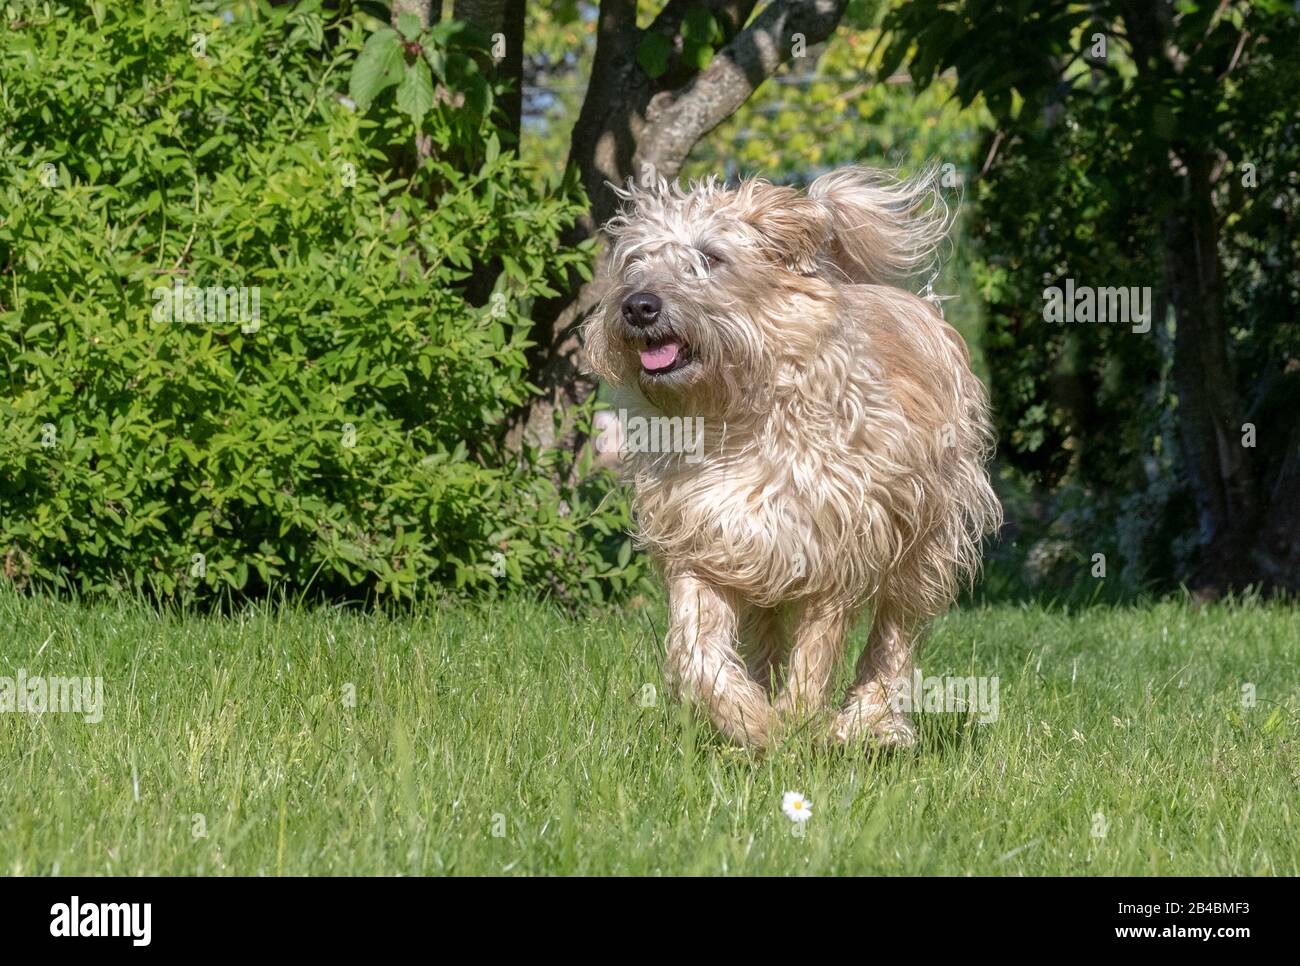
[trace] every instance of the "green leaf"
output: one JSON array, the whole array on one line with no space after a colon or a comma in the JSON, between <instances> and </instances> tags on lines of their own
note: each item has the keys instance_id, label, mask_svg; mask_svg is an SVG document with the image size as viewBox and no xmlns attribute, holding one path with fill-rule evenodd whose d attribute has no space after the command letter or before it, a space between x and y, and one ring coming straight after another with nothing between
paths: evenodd
<instances>
[{"instance_id":1,"label":"green leaf","mask_svg":"<svg viewBox=\"0 0 1300 966\"><path fill-rule=\"evenodd\" d=\"M446 55L442 50L429 44L425 44L422 51L425 59L428 63L435 77L441 79L445 79L446 75Z\"/></svg>"},{"instance_id":2,"label":"green leaf","mask_svg":"<svg viewBox=\"0 0 1300 966\"><path fill-rule=\"evenodd\" d=\"M396 103L399 110L411 116L418 126L432 108L434 100L434 91L431 71L427 63L422 59L418 59L407 67L396 94Z\"/></svg>"},{"instance_id":3,"label":"green leaf","mask_svg":"<svg viewBox=\"0 0 1300 966\"><path fill-rule=\"evenodd\" d=\"M398 33L390 28L382 28L367 40L353 68L349 83L349 95L361 112L366 111L374 99L380 92L402 80L403 60L401 42Z\"/></svg>"},{"instance_id":4,"label":"green leaf","mask_svg":"<svg viewBox=\"0 0 1300 966\"><path fill-rule=\"evenodd\" d=\"M401 36L408 40L414 40L420 35L423 29L418 16L413 13L405 12L398 16L396 27Z\"/></svg>"},{"instance_id":5,"label":"green leaf","mask_svg":"<svg viewBox=\"0 0 1300 966\"><path fill-rule=\"evenodd\" d=\"M706 68L714 55L714 46L723 40L723 32L711 12L703 7L696 7L690 11L683 22L681 33L683 41L682 60L698 70Z\"/></svg>"},{"instance_id":6,"label":"green leaf","mask_svg":"<svg viewBox=\"0 0 1300 966\"><path fill-rule=\"evenodd\" d=\"M636 54L637 63L652 80L666 73L668 61L672 51L672 44L669 38L659 33L651 33L646 36L638 47Z\"/></svg>"}]
</instances>

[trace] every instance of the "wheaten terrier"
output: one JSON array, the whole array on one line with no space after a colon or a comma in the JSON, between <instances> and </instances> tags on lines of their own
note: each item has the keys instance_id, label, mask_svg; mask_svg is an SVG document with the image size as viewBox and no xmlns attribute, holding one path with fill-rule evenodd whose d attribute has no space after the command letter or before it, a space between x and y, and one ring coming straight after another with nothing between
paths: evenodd
<instances>
[{"instance_id":1,"label":"wheaten terrier","mask_svg":"<svg viewBox=\"0 0 1300 966\"><path fill-rule=\"evenodd\" d=\"M912 647L927 620L950 604L960 583L979 568L982 536L998 526L1002 515L985 467L993 444L985 390L970 369L967 347L932 304L900 286L932 266L950 221L931 173L904 182L868 169L848 168L817 178L806 192L761 181L626 190L624 212L612 221L609 290L584 330L591 367L611 384L624 423L664 428L624 443L640 538L661 569L671 599L666 673L682 697L702 708L725 735L750 746L768 743L788 721L821 720L841 742L911 744L916 732L895 696L911 674ZM854 618L866 606L872 610L872 627L847 698L837 713L825 713L832 678ZM662 443L683 419L703 430L690 452Z\"/></svg>"}]
</instances>

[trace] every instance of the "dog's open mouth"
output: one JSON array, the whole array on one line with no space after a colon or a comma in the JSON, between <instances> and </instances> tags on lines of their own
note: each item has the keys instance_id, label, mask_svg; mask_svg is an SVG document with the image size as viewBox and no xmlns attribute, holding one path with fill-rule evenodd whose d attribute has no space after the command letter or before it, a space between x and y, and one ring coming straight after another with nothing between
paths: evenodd
<instances>
[{"instance_id":1,"label":"dog's open mouth","mask_svg":"<svg viewBox=\"0 0 1300 966\"><path fill-rule=\"evenodd\" d=\"M670 373L682 368L690 361L690 347L677 336L671 334L665 337L649 341L639 352L643 373L656 376Z\"/></svg>"}]
</instances>

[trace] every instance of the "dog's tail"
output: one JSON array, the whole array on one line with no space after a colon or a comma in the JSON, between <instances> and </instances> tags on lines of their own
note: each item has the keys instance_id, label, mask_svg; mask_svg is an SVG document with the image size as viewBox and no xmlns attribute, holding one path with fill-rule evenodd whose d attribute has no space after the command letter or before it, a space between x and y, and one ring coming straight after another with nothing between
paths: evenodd
<instances>
[{"instance_id":1,"label":"dog's tail","mask_svg":"<svg viewBox=\"0 0 1300 966\"><path fill-rule=\"evenodd\" d=\"M938 164L933 163L911 178L899 179L889 173L858 166L842 167L815 180L809 187L808 195L822 204L828 216L830 235L827 253L834 266L852 283L899 284L922 275L931 281L938 275L940 248L951 227L954 217L940 189Z\"/></svg>"}]
</instances>

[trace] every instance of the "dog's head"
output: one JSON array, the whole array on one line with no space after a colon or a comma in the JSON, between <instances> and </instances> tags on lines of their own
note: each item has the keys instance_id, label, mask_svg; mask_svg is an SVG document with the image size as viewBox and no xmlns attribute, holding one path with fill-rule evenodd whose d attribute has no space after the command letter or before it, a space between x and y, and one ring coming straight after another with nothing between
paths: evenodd
<instances>
[{"instance_id":1,"label":"dog's head","mask_svg":"<svg viewBox=\"0 0 1300 966\"><path fill-rule=\"evenodd\" d=\"M614 385L634 385L656 405L718 411L771 382L776 366L809 357L836 321L837 289L849 283L897 281L929 261L948 226L947 212L935 190L933 171L905 182L863 168L846 168L817 179L806 192L753 179L730 189L711 181L685 189L664 184L623 190L624 210L605 227L611 242L606 295L585 326L585 345L591 368Z\"/></svg>"}]
</instances>

